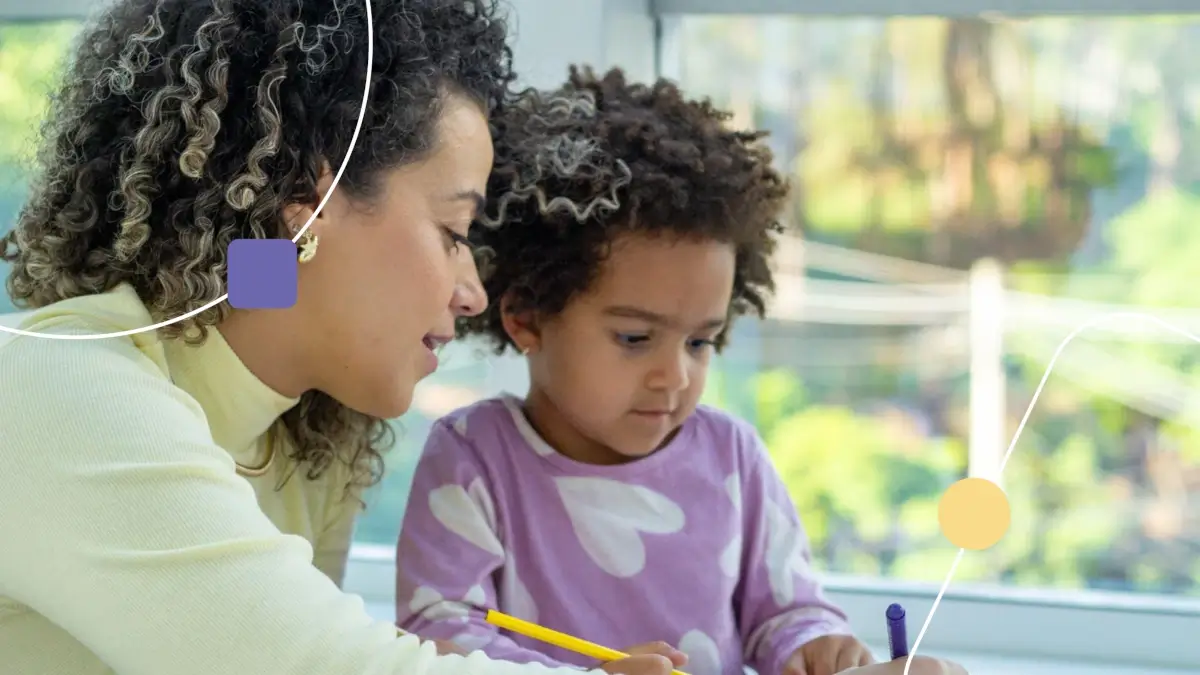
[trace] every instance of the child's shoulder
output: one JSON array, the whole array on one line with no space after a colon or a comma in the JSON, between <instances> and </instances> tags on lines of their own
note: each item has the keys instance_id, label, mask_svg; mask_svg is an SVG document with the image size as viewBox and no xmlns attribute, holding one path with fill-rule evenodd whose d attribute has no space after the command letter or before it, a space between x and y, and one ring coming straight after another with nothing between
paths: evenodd
<instances>
[{"instance_id":1,"label":"child's shoulder","mask_svg":"<svg viewBox=\"0 0 1200 675\"><path fill-rule=\"evenodd\" d=\"M752 423L727 411L701 404L697 406L692 419L698 436L707 442L732 451L741 463L763 461L766 457L766 449L756 428Z\"/></svg>"},{"instance_id":2,"label":"child's shoulder","mask_svg":"<svg viewBox=\"0 0 1200 675\"><path fill-rule=\"evenodd\" d=\"M438 419L434 424L436 428L440 427L442 431L449 432L461 439L471 441L483 438L495 438L496 434L508 434L513 427L513 408L515 404L511 397L498 396L491 398L483 399L456 409Z\"/></svg>"},{"instance_id":3,"label":"child's shoulder","mask_svg":"<svg viewBox=\"0 0 1200 675\"><path fill-rule=\"evenodd\" d=\"M746 420L726 411L706 405L700 404L696 408L693 414L693 422L701 434L719 441L733 441L739 445L745 444L753 446L759 444L757 431L753 424Z\"/></svg>"},{"instance_id":4,"label":"child's shoulder","mask_svg":"<svg viewBox=\"0 0 1200 675\"><path fill-rule=\"evenodd\" d=\"M497 470L511 465L520 454L507 451L519 445L521 437L514 424L512 402L506 397L496 397L478 401L453 410L434 421L426 438L421 455L421 464L426 467L439 466L472 466L477 470Z\"/></svg>"}]
</instances>

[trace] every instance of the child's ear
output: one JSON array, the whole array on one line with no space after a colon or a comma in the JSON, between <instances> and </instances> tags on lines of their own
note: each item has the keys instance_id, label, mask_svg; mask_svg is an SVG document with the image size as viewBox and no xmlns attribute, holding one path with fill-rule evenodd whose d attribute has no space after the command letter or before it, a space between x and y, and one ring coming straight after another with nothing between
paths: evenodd
<instances>
[{"instance_id":1,"label":"child's ear","mask_svg":"<svg viewBox=\"0 0 1200 675\"><path fill-rule=\"evenodd\" d=\"M531 310L520 309L513 295L507 293L500 301L500 313L503 326L509 337L523 355L537 351L540 345L540 332L537 324L536 313Z\"/></svg>"}]
</instances>

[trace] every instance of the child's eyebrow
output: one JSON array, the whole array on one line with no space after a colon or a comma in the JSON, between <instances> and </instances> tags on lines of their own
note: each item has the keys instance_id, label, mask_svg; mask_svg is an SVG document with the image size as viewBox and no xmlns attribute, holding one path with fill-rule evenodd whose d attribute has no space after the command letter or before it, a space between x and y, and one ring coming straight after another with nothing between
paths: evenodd
<instances>
[{"instance_id":1,"label":"child's eyebrow","mask_svg":"<svg viewBox=\"0 0 1200 675\"><path fill-rule=\"evenodd\" d=\"M616 305L607 307L603 310L604 314L615 317L635 319L658 325L670 327L679 327L679 322L672 318L661 314L633 306ZM726 321L725 316L704 321L699 327L700 330L710 330L722 328Z\"/></svg>"}]
</instances>

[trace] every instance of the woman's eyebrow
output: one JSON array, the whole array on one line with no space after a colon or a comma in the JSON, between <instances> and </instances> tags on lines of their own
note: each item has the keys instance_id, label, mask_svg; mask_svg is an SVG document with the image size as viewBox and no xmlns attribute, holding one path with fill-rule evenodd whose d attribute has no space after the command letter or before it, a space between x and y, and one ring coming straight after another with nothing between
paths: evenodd
<instances>
[{"instance_id":1,"label":"woman's eyebrow","mask_svg":"<svg viewBox=\"0 0 1200 675\"><path fill-rule=\"evenodd\" d=\"M486 203L483 195L475 189L464 189L449 194L444 197L443 201L451 202L464 201L471 202L473 206L472 216L476 216L483 211Z\"/></svg>"}]
</instances>

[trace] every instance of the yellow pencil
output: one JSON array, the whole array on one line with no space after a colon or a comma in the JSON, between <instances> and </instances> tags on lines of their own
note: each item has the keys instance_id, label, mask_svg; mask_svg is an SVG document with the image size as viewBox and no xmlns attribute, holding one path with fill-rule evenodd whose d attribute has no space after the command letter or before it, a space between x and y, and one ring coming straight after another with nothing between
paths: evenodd
<instances>
[{"instance_id":1,"label":"yellow pencil","mask_svg":"<svg viewBox=\"0 0 1200 675\"><path fill-rule=\"evenodd\" d=\"M605 662L629 658L629 654L605 647L562 633L489 609L486 616L486 621L496 626L533 639L537 640ZM674 670L672 675L687 675L680 671Z\"/></svg>"}]
</instances>

